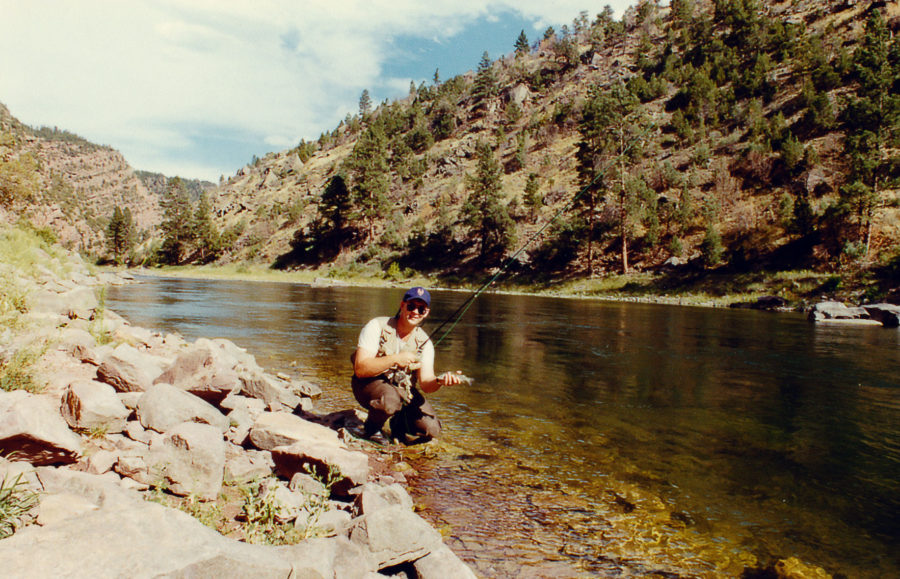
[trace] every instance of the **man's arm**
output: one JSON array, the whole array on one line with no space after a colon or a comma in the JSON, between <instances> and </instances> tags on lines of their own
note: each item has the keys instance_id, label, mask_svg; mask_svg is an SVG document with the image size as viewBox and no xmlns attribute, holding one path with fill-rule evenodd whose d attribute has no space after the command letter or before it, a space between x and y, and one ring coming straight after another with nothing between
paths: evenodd
<instances>
[{"instance_id":1,"label":"man's arm","mask_svg":"<svg viewBox=\"0 0 900 579\"><path fill-rule=\"evenodd\" d=\"M425 393L434 393L442 387L461 383L459 377L454 373L449 373L442 374L439 378L435 376L434 369L434 349L430 342L425 347L422 358L422 366L419 371L419 375L418 384Z\"/></svg>"},{"instance_id":2,"label":"man's arm","mask_svg":"<svg viewBox=\"0 0 900 579\"><path fill-rule=\"evenodd\" d=\"M396 365L401 368L406 368L411 364L416 361L416 357L415 353L409 352L400 352L400 354L377 357L375 353L363 348L357 348L354 359L354 374L360 378L368 378L378 376Z\"/></svg>"}]
</instances>

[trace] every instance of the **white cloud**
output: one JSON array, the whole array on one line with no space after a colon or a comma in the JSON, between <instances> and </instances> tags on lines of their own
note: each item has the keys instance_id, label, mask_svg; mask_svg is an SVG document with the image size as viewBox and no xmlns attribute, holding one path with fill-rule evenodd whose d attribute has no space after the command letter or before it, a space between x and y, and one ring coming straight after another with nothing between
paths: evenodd
<instances>
[{"instance_id":1,"label":"white cloud","mask_svg":"<svg viewBox=\"0 0 900 579\"><path fill-rule=\"evenodd\" d=\"M446 41L475 19L512 11L542 24L571 22L584 7L584 0L331 0L326 2L279 0L128 0L39 0L31 2L0 0L0 98L23 123L56 125L121 150L134 167L157 170L179 167L204 173L187 173L212 179L239 167L232 159L216 161L209 150L201 161L191 149L216 138L198 133L204 126L281 149L332 128L348 112L354 112L363 87L396 87L401 97L411 80L380 78L394 37L401 35ZM629 2L610 2L619 12ZM603 1L590 15L602 9Z\"/></svg>"}]
</instances>

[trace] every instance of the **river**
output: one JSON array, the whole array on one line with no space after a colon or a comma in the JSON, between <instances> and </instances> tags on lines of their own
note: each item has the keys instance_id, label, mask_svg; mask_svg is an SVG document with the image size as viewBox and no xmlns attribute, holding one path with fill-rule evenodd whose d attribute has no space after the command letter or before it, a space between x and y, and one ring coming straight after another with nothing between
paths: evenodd
<instances>
[{"instance_id":1,"label":"river","mask_svg":"<svg viewBox=\"0 0 900 579\"><path fill-rule=\"evenodd\" d=\"M440 446L407 450L402 456L415 468L410 489L423 515L444 532L448 544L483 577L736 576L744 569L791 557L848 577L900 577L900 332L879 327L811 324L802 315L512 295L482 294L437 350L437 370L460 369L476 380L473 385L445 389L429 397L441 417L445 432ZM225 337L248 349L265 368L315 380L325 391L324 411L356 406L349 391L350 358L361 326L373 316L393 314L403 289L317 288L297 284L142 278L139 284L109 288L107 305L136 324L187 337ZM433 291L433 309L425 329L434 328L469 296L465 292Z\"/></svg>"}]
</instances>

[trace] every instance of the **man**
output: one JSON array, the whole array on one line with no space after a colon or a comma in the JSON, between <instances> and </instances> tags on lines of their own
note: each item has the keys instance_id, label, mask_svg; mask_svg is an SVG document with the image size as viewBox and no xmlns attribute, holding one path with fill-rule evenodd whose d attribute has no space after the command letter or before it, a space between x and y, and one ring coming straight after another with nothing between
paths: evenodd
<instances>
[{"instance_id":1,"label":"man","mask_svg":"<svg viewBox=\"0 0 900 579\"><path fill-rule=\"evenodd\" d=\"M374 318L362 329L353 359L354 375L351 383L355 398L369 412L364 427L364 437L369 438L380 432L388 420L392 437L407 443L425 442L440 435L441 425L432 408L418 389L431 394L442 387L461 383L459 374L449 373L436 377L434 371L434 347L426 332L420 327L430 312L431 296L424 287L413 287L405 293L396 316Z\"/></svg>"}]
</instances>

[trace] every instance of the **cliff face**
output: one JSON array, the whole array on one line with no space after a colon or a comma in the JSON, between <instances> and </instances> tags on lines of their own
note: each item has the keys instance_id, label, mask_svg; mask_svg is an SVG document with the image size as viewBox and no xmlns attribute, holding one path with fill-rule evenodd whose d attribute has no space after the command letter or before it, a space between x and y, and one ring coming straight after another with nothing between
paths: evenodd
<instances>
[{"instance_id":1,"label":"cliff face","mask_svg":"<svg viewBox=\"0 0 900 579\"><path fill-rule=\"evenodd\" d=\"M33 172L31 193L24 203L9 207L16 217L23 215L39 227L48 227L56 234L63 245L88 254L101 255L105 252L105 228L115 205L130 209L138 231L151 235L160 219L159 198L140 181L121 153L109 147L96 145L68 132L55 129L33 129L24 125L12 116L5 106L0 105L0 132L4 137L6 145L5 159L20 161L19 167L22 172Z\"/></svg>"}]
</instances>

